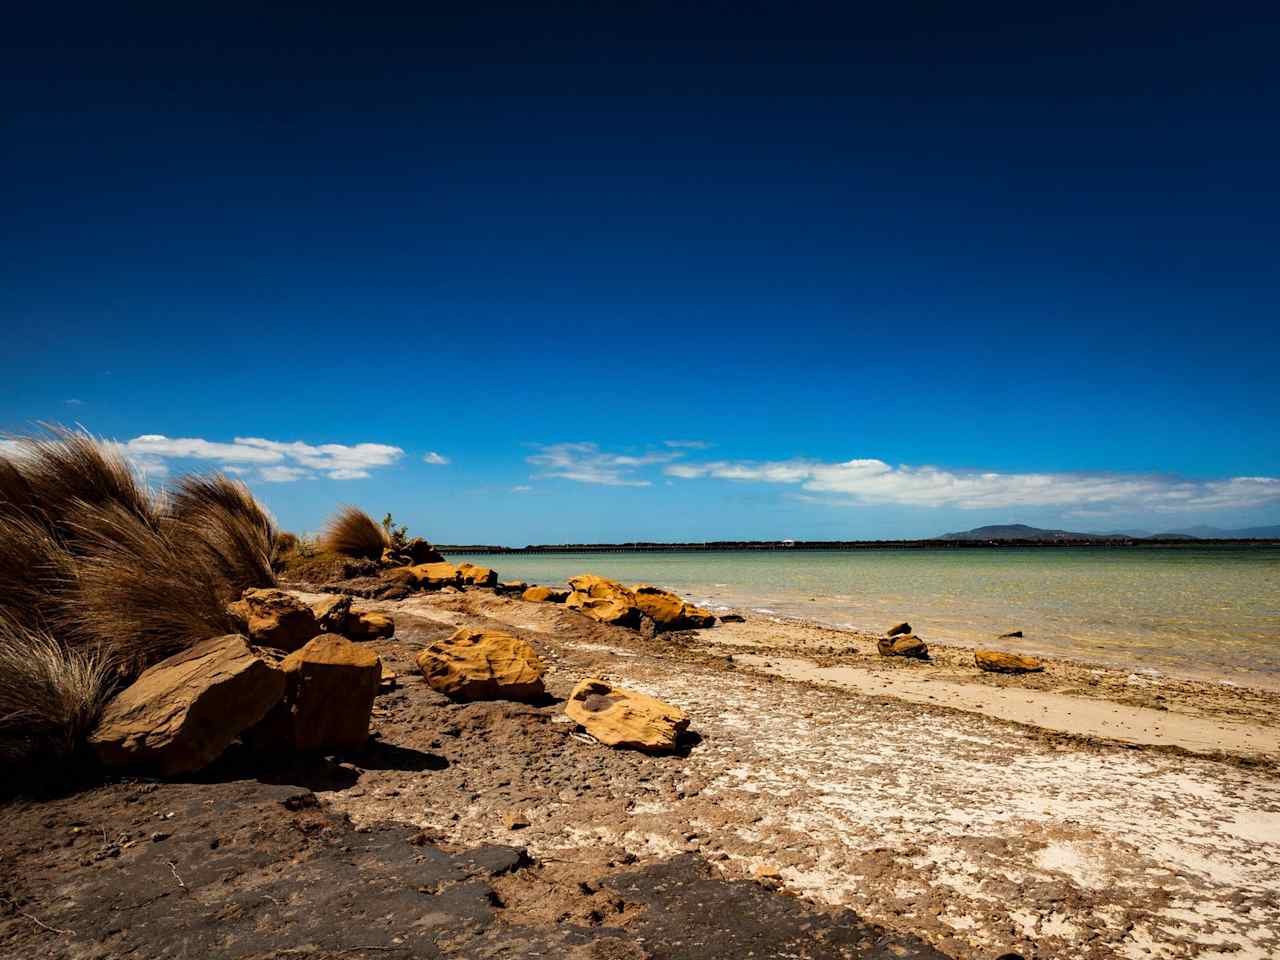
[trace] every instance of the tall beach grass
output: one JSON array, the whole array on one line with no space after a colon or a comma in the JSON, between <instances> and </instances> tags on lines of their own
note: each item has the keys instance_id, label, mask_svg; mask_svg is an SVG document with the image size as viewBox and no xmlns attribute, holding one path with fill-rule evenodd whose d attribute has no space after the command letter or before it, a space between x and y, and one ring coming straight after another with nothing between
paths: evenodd
<instances>
[{"instance_id":1,"label":"tall beach grass","mask_svg":"<svg viewBox=\"0 0 1280 960\"><path fill-rule=\"evenodd\" d=\"M226 605L249 587L274 586L272 567L276 530L268 514L243 484L220 475L182 478L168 491L150 490L117 446L82 432L52 426L41 436L23 437L0 454L0 755L13 760L69 752L91 727L113 689L155 662L200 640L237 629Z\"/></svg>"}]
</instances>

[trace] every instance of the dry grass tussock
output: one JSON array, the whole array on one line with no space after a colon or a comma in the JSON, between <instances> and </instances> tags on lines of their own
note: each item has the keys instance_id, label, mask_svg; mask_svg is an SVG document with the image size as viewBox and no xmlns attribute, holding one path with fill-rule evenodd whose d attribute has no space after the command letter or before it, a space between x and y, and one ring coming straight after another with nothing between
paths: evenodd
<instances>
[{"instance_id":1,"label":"dry grass tussock","mask_svg":"<svg viewBox=\"0 0 1280 960\"><path fill-rule=\"evenodd\" d=\"M225 605L249 586L273 586L272 555L276 532L269 516L242 484L221 476L185 478L167 495L156 495L141 482L114 444L54 427L46 437L21 439L16 454L0 455L0 754L10 757L63 748L87 731L104 702L110 677L126 681L146 666L199 640L236 630Z\"/></svg>"},{"instance_id":2,"label":"dry grass tussock","mask_svg":"<svg viewBox=\"0 0 1280 960\"><path fill-rule=\"evenodd\" d=\"M166 515L171 540L184 544L201 553L201 562L217 574L217 581L230 585L230 599L238 599L245 588L272 584L274 580L272 572L277 533L271 518L243 484L221 475L183 477L173 494Z\"/></svg>"},{"instance_id":3,"label":"dry grass tussock","mask_svg":"<svg viewBox=\"0 0 1280 960\"><path fill-rule=\"evenodd\" d=\"M377 560L381 558L383 549L389 545L389 539L385 530L364 512L353 506L345 506L328 523L320 539L321 550L347 556Z\"/></svg>"},{"instance_id":4,"label":"dry grass tussock","mask_svg":"<svg viewBox=\"0 0 1280 960\"><path fill-rule=\"evenodd\" d=\"M110 658L96 647L69 648L43 631L33 631L11 621L0 619L0 760L11 762L37 757L44 761L55 761L71 755L89 732L112 693L115 674Z\"/></svg>"}]
</instances>

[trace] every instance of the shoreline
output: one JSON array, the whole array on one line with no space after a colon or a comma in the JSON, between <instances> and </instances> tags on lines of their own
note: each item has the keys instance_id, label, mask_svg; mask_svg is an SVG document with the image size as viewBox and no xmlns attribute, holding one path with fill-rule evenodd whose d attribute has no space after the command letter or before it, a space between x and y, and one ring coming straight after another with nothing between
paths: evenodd
<instances>
[{"instance_id":1,"label":"shoreline","mask_svg":"<svg viewBox=\"0 0 1280 960\"><path fill-rule=\"evenodd\" d=\"M765 617L749 611L734 611L747 618L744 623L723 623L697 633L700 648L730 656L735 664L779 678L837 688L856 695L887 696L909 702L937 705L1074 736L1092 737L1145 746L1170 746L1201 755L1222 755L1248 761L1262 757L1280 767L1280 688L1203 676L1141 673L1109 664L1036 652L1017 638L990 641L981 648L1034 654L1044 665L1043 672L1013 676L980 671L972 657L980 645L928 639L930 662L880 657L876 648L877 634L839 628L802 617Z\"/></svg>"},{"instance_id":2,"label":"shoreline","mask_svg":"<svg viewBox=\"0 0 1280 960\"><path fill-rule=\"evenodd\" d=\"M1125 666L1119 654L1113 657L1066 654L1054 644L1028 637L1008 638L979 633L975 628L972 636L964 636L952 629L944 640L922 635L932 649L948 649L972 652L978 649L999 649L1033 656L1043 661L1082 670L1101 670L1132 675L1147 682L1184 681L1220 686L1229 690L1262 692L1280 695L1280 673L1215 665L1198 670L1189 668L1179 661L1161 661L1161 667L1145 661ZM846 622L836 622L818 617L787 613L740 604L724 605L713 601L709 608L718 614L731 613L772 623L789 631L809 628L849 636L865 642L873 642L880 635L873 630ZM687 598L701 601L707 599L698 593L682 593Z\"/></svg>"},{"instance_id":3,"label":"shoreline","mask_svg":"<svg viewBox=\"0 0 1280 960\"><path fill-rule=\"evenodd\" d=\"M1140 538L1100 536L1096 538L1071 538L1015 540L939 539L842 541L764 541L644 542L586 544L532 544L520 547L497 545L436 544L437 549L446 554L503 555L536 554L783 551L841 551L886 549L997 550L1001 549L1084 548L1185 548L1225 546L1236 547L1280 547L1279 538Z\"/></svg>"},{"instance_id":4,"label":"shoreline","mask_svg":"<svg viewBox=\"0 0 1280 960\"><path fill-rule=\"evenodd\" d=\"M986 647L1011 630L1025 633L1018 646L1034 655L1072 659L1134 671L1280 689L1280 618L1264 598L1280 571L1280 551L1153 550L1130 553L995 551L984 554L904 551L879 554L835 553L649 554L512 556L505 561L474 556L470 562L499 564L503 574L536 583L558 583L587 569L623 582L656 582L709 610L731 610L812 621L835 628L871 633L908 619L928 641Z\"/></svg>"}]
</instances>

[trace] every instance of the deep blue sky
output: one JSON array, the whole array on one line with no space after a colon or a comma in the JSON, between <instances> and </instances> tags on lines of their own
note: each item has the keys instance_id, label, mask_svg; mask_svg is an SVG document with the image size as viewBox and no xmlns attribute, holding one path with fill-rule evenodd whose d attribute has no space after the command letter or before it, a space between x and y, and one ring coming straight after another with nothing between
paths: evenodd
<instances>
[{"instance_id":1,"label":"deep blue sky","mask_svg":"<svg viewBox=\"0 0 1280 960\"><path fill-rule=\"evenodd\" d=\"M314 4L247 14L125 4L10 14L0 44L0 429L22 431L38 420L78 421L100 435L395 446L344 472L314 455L155 443L141 460L158 479L194 467L235 466L288 526L313 530L336 502L353 501L441 540L526 541L651 538L909 536L1012 520L1094 529L1280 522L1280 483L1280 461L1280 124L1280 15L1262 5L1081 5L1056 13L1033 4L733 5L552 5L318 9Z\"/></svg>"}]
</instances>

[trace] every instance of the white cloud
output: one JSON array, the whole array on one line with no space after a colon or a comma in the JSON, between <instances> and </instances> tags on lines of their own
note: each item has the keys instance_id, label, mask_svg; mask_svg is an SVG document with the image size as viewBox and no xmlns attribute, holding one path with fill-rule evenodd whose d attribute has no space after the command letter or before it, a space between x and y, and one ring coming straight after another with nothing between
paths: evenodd
<instances>
[{"instance_id":1,"label":"white cloud","mask_svg":"<svg viewBox=\"0 0 1280 960\"><path fill-rule=\"evenodd\" d=\"M315 475L304 468L285 465L271 465L260 468L258 475L261 480L269 482L290 482L306 478L310 478Z\"/></svg>"},{"instance_id":2,"label":"white cloud","mask_svg":"<svg viewBox=\"0 0 1280 960\"><path fill-rule=\"evenodd\" d=\"M337 480L364 478L370 476L370 470L395 464L405 452L399 447L375 443L312 445L296 441L286 442L250 437L238 437L229 443L196 438L171 438L161 435L141 435L121 445L126 455L142 469L155 476L166 470L165 461L172 459L218 460L224 469L244 476L253 466L259 479L274 482L285 482L321 475Z\"/></svg>"},{"instance_id":3,"label":"white cloud","mask_svg":"<svg viewBox=\"0 0 1280 960\"><path fill-rule=\"evenodd\" d=\"M517 493L530 492L533 490L532 485L522 484L511 487L511 492Z\"/></svg>"},{"instance_id":4,"label":"white cloud","mask_svg":"<svg viewBox=\"0 0 1280 960\"><path fill-rule=\"evenodd\" d=\"M836 463L795 459L774 462L720 461L697 464L671 464L664 470L668 475L686 479L709 478L796 485L806 492L833 496L847 505L895 505L978 509L1020 506L1088 509L1134 507L1167 512L1251 507L1280 500L1280 477L1242 477L1204 481L1145 475L1049 473L1008 473L953 470L931 466L892 465L877 459L857 459Z\"/></svg>"},{"instance_id":5,"label":"white cloud","mask_svg":"<svg viewBox=\"0 0 1280 960\"><path fill-rule=\"evenodd\" d=\"M683 455L679 451L651 452L638 455L613 453L600 450L596 443L578 442L546 445L540 446L540 453L525 458L529 464L544 468L540 476L562 478L584 483L614 486L650 486L651 481L634 477L640 467L671 462Z\"/></svg>"},{"instance_id":6,"label":"white cloud","mask_svg":"<svg viewBox=\"0 0 1280 960\"><path fill-rule=\"evenodd\" d=\"M82 406L85 402L75 397L64 400L64 403L69 406Z\"/></svg>"},{"instance_id":7,"label":"white cloud","mask_svg":"<svg viewBox=\"0 0 1280 960\"><path fill-rule=\"evenodd\" d=\"M424 455L422 459L424 463L435 465L446 465L452 462L450 458L446 457L435 451L431 451Z\"/></svg>"},{"instance_id":8,"label":"white cloud","mask_svg":"<svg viewBox=\"0 0 1280 960\"><path fill-rule=\"evenodd\" d=\"M705 449L712 445L705 441L699 440L664 440L664 445L670 448L681 449Z\"/></svg>"}]
</instances>

